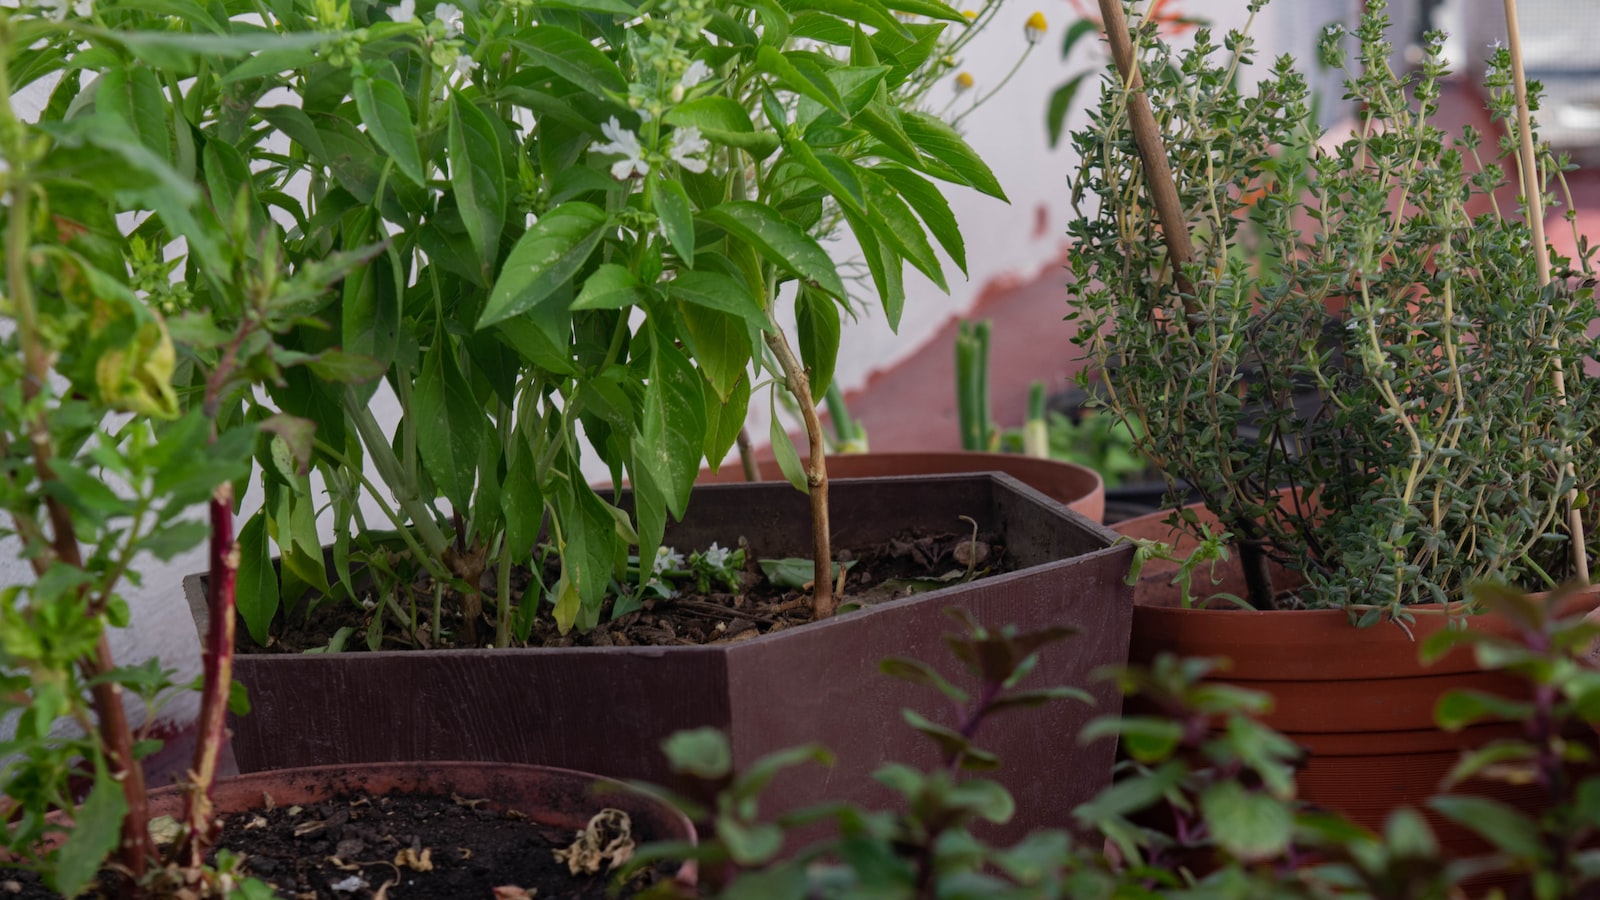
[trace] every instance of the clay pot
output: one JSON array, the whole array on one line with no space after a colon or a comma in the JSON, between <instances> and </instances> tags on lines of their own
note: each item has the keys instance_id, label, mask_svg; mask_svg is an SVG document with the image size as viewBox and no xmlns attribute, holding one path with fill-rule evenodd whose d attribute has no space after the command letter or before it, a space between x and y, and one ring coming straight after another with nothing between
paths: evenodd
<instances>
[{"instance_id":1,"label":"clay pot","mask_svg":"<svg viewBox=\"0 0 1600 900\"><path fill-rule=\"evenodd\" d=\"M1129 662L1147 663L1163 652L1185 657L1227 657L1232 666L1216 680L1270 694L1275 703L1263 721L1310 751L1307 762L1297 775L1299 797L1376 829L1399 806L1422 807L1463 752L1521 732L1517 723L1486 723L1451 734L1434 726L1433 711L1440 697L1452 690L1478 690L1509 696L1528 696L1526 683L1508 674L1481 671L1468 648L1458 648L1427 668L1419 660L1420 642L1449 624L1440 607L1419 607L1409 633L1392 623L1357 629L1343 610L1261 611L1232 608L1180 609L1177 589L1170 584L1175 564L1161 563L1147 567L1136 586ZM1486 846L1472 833L1425 810L1448 858L1482 853ZM1529 811L1537 809L1538 790L1475 780L1455 790L1492 797ZM1164 513L1113 525L1113 530L1132 536L1171 539ZM1202 598L1208 590L1244 595L1243 574L1235 560L1216 569L1222 581L1213 587L1197 582L1194 593ZM1513 626L1496 614L1468 616L1466 627L1510 636ZM1561 613L1572 616L1597 607L1600 591L1569 597ZM1288 585L1293 574L1279 569Z\"/></svg>"},{"instance_id":2,"label":"clay pot","mask_svg":"<svg viewBox=\"0 0 1600 900\"><path fill-rule=\"evenodd\" d=\"M1106 493L1103 480L1096 470L1074 463L1007 453L949 451L945 452L877 452L831 455L826 460L829 479L974 473L989 471L1003 472L1091 520L1099 522L1104 518ZM723 465L717 472L702 471L698 483L728 483L744 481L744 472L736 460ZM781 481L784 477L774 460L760 460L759 468L763 481Z\"/></svg>"}]
</instances>

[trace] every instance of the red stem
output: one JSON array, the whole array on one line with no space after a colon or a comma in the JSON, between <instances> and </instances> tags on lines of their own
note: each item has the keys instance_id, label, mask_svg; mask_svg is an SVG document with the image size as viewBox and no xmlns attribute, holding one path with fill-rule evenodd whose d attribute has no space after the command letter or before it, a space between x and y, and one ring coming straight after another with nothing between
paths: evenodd
<instances>
[{"instance_id":1,"label":"red stem","mask_svg":"<svg viewBox=\"0 0 1600 900\"><path fill-rule=\"evenodd\" d=\"M208 588L209 628L202 654L204 678L195 755L189 775L184 818L184 843L179 857L187 867L199 868L213 832L211 793L221 748L226 738L225 728L228 699L231 685L236 622L235 591L239 554L234 535L233 495L231 482L224 482L216 488L209 503L211 527Z\"/></svg>"}]
</instances>

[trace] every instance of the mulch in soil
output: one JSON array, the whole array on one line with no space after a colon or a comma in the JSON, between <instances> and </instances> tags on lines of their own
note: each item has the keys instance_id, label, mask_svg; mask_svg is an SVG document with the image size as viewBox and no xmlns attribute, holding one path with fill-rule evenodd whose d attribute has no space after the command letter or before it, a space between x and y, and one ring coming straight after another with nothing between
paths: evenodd
<instances>
[{"instance_id":1,"label":"mulch in soil","mask_svg":"<svg viewBox=\"0 0 1600 900\"><path fill-rule=\"evenodd\" d=\"M609 833L602 827L596 840L583 841L574 831L535 824L519 814L496 810L483 799L409 794L374 797L352 796L312 805L264 809L228 817L219 845L245 853L247 873L270 883L281 896L302 900L515 900L527 898L604 898L614 878L610 864L627 862L633 839L613 816ZM653 881L659 872L646 869L623 897ZM579 845L574 865L557 858L575 844Z\"/></svg>"},{"instance_id":2,"label":"mulch in soil","mask_svg":"<svg viewBox=\"0 0 1600 900\"><path fill-rule=\"evenodd\" d=\"M610 896L628 896L672 874L668 865L640 869L616 895L607 893L618 877L610 866L625 863L634 845L630 827L612 811L601 815L587 834L538 824L519 814L493 809L485 799L408 794L346 796L316 804L260 809L227 816L218 845L244 855L244 873L267 882L278 897L300 900L596 900ZM0 900L60 900L26 873L0 872Z\"/></svg>"},{"instance_id":3,"label":"mulch in soil","mask_svg":"<svg viewBox=\"0 0 1600 900\"><path fill-rule=\"evenodd\" d=\"M776 586L763 577L753 548L746 548L746 561L738 591L683 592L670 599L645 599L641 608L612 619L610 601L600 617L600 625L588 632L561 634L546 610L542 610L524 647L705 645L743 640L811 622L810 591ZM1015 565L994 535L968 533L906 533L874 546L839 549L835 559L849 564L840 602L870 606L962 580L1010 571ZM352 633L344 648L365 650L374 612L349 602L317 604L308 615L294 614L276 624L270 645L262 649L240 631L238 650L245 653L296 653L327 646L330 636L344 626ZM379 650L458 647L451 638L460 631L460 602L447 590L441 620L443 641L426 634L426 627L413 636L386 622ZM404 609L432 610L434 583L424 578L408 586L398 600ZM515 571L511 579L516 603L532 583L529 571ZM493 569L483 579L485 609L495 608ZM480 635L494 633L487 620L479 626ZM366 597L367 604L379 609L377 597ZM546 580L554 581L559 572L550 571Z\"/></svg>"}]
</instances>

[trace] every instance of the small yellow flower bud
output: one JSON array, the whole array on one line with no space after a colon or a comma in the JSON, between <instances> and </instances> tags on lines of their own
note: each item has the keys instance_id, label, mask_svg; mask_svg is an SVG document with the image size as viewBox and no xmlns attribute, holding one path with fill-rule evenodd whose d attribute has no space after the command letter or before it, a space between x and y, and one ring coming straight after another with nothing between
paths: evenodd
<instances>
[{"instance_id":1,"label":"small yellow flower bud","mask_svg":"<svg viewBox=\"0 0 1600 900\"><path fill-rule=\"evenodd\" d=\"M979 14L976 10L962 10L961 13L968 21L975 21Z\"/></svg>"},{"instance_id":2,"label":"small yellow flower bud","mask_svg":"<svg viewBox=\"0 0 1600 900\"><path fill-rule=\"evenodd\" d=\"M1029 44L1035 44L1044 35L1048 28L1047 21L1042 12L1036 11L1025 21L1024 34Z\"/></svg>"},{"instance_id":3,"label":"small yellow flower bud","mask_svg":"<svg viewBox=\"0 0 1600 900\"><path fill-rule=\"evenodd\" d=\"M955 91L958 93L964 92L972 87L974 83L974 79L970 72L962 71L955 77Z\"/></svg>"}]
</instances>

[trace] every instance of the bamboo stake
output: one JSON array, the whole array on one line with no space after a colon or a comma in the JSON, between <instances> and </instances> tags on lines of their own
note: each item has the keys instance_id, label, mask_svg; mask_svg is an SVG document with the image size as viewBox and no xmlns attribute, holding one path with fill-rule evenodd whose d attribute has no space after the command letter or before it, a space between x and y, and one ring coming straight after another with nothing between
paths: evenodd
<instances>
[{"instance_id":1,"label":"bamboo stake","mask_svg":"<svg viewBox=\"0 0 1600 900\"><path fill-rule=\"evenodd\" d=\"M1194 259L1193 246L1160 130L1145 92L1121 0L1098 0L1106 35L1119 73L1125 87L1129 122L1144 171L1145 180L1160 221L1177 288L1182 296L1186 313L1193 315L1198 311L1194 288L1183 272L1183 267Z\"/></svg>"},{"instance_id":2,"label":"bamboo stake","mask_svg":"<svg viewBox=\"0 0 1600 900\"><path fill-rule=\"evenodd\" d=\"M1146 94L1121 0L1098 0L1105 31L1125 91L1129 125L1134 135L1146 185L1157 212L1176 288L1180 294L1185 314L1177 326L1186 332L1200 312L1196 290L1184 273L1184 267L1193 261L1194 253L1192 241L1161 132ZM1252 604L1260 608L1270 608L1275 593L1266 555L1261 547L1258 524L1246 516L1226 523L1234 532Z\"/></svg>"},{"instance_id":3,"label":"bamboo stake","mask_svg":"<svg viewBox=\"0 0 1600 900\"><path fill-rule=\"evenodd\" d=\"M1519 143L1519 157L1526 212L1536 256L1538 283L1542 289L1552 282L1549 255L1545 240L1542 193L1531 130L1530 111L1520 37L1516 0L1503 0L1514 83ZM1572 542L1572 554L1576 577L1586 585L1589 581L1585 528L1577 504L1577 490L1575 484L1567 493L1569 534ZM1560 358L1554 360L1553 384L1560 404L1565 407L1567 400L1564 373ZM1575 476L1574 464L1569 460L1564 474L1570 478ZM1559 337L1551 336L1551 350L1560 350Z\"/></svg>"}]
</instances>

